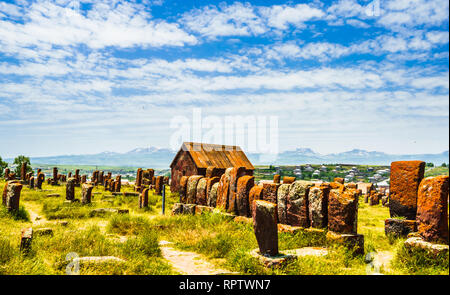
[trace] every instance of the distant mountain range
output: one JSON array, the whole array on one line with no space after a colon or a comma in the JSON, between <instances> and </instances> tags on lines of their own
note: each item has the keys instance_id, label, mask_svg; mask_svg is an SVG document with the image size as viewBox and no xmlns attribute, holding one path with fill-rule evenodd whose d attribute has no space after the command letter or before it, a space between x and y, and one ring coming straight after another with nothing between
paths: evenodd
<instances>
[{"instance_id":1,"label":"distant mountain range","mask_svg":"<svg viewBox=\"0 0 450 295\"><path fill-rule=\"evenodd\" d=\"M310 164L331 164L335 163L346 164L389 165L392 161L405 160L420 160L433 163L439 165L443 163L449 163L449 150L439 154L396 155L388 154L382 152L370 151L355 149L346 152L329 154L319 154L308 148L297 148L296 150L283 152L274 157L261 154L248 153L247 155L250 161L255 165L296 165L309 163ZM170 149L150 147L148 148L138 148L125 153L105 152L97 154L83 155L67 155L44 157L31 157L31 164L76 165L122 166L135 167L150 167L160 169L168 168L176 153ZM10 163L13 159L5 159Z\"/></svg>"}]
</instances>

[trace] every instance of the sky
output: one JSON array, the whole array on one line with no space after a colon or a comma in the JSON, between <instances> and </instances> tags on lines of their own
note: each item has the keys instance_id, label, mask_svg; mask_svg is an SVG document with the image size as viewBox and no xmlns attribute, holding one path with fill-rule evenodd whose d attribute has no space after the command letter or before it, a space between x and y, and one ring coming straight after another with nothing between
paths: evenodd
<instances>
[{"instance_id":1,"label":"sky","mask_svg":"<svg viewBox=\"0 0 450 295\"><path fill-rule=\"evenodd\" d=\"M208 1L204 0L108 1L18 1L0 1L0 156L4 158L20 155L39 156L100 153L105 151L126 152L138 147L169 147L173 130L169 125L175 116L193 117L193 108L199 108L204 116L276 116L278 120L278 143L280 151L308 148L320 153L334 153L357 149L399 154L440 153L449 148L449 9L447 0L301 1Z\"/></svg>"}]
</instances>

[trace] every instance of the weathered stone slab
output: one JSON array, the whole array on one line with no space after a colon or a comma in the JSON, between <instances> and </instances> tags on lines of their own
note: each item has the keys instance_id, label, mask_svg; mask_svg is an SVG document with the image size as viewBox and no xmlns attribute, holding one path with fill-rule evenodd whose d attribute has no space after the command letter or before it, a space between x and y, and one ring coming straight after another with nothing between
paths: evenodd
<instances>
[{"instance_id":1,"label":"weathered stone slab","mask_svg":"<svg viewBox=\"0 0 450 295\"><path fill-rule=\"evenodd\" d=\"M417 213L416 219L420 236L427 242L440 243L449 244L448 212L449 181L449 178L446 174L441 176L424 178L420 184L418 192Z\"/></svg>"},{"instance_id":2,"label":"weathered stone slab","mask_svg":"<svg viewBox=\"0 0 450 295\"><path fill-rule=\"evenodd\" d=\"M66 200L73 200L75 197L75 182L76 182L75 178L69 178L66 184Z\"/></svg>"},{"instance_id":3,"label":"weathered stone slab","mask_svg":"<svg viewBox=\"0 0 450 295\"><path fill-rule=\"evenodd\" d=\"M110 208L98 208L96 209L95 209L90 212L90 216L93 217L98 216L102 216L109 213L109 214L113 213L122 214L128 214L130 210L126 209Z\"/></svg>"},{"instance_id":4,"label":"weathered stone slab","mask_svg":"<svg viewBox=\"0 0 450 295\"><path fill-rule=\"evenodd\" d=\"M294 254L289 254L279 253L275 256L266 255L262 255L259 251L259 249L254 249L254 250L250 252L250 255L255 258L259 260L259 261L264 267L269 268L280 268L290 261L294 260L298 257Z\"/></svg>"},{"instance_id":5,"label":"weathered stone slab","mask_svg":"<svg viewBox=\"0 0 450 295\"><path fill-rule=\"evenodd\" d=\"M339 184L344 184L344 179L342 178L336 177L335 179L334 177L334 182L341 183Z\"/></svg>"},{"instance_id":6,"label":"weathered stone slab","mask_svg":"<svg viewBox=\"0 0 450 295\"><path fill-rule=\"evenodd\" d=\"M193 214L197 214L199 215L203 214L207 212L213 212L214 208L212 207L205 206L201 205L196 205L195 208L195 213Z\"/></svg>"},{"instance_id":7,"label":"weathered stone slab","mask_svg":"<svg viewBox=\"0 0 450 295\"><path fill-rule=\"evenodd\" d=\"M277 204L277 191L280 184L272 183L264 183L263 186L263 200L276 204Z\"/></svg>"},{"instance_id":8,"label":"weathered stone slab","mask_svg":"<svg viewBox=\"0 0 450 295\"><path fill-rule=\"evenodd\" d=\"M275 176L274 174L273 183L281 184L280 183L281 178L279 174L276 174Z\"/></svg>"},{"instance_id":9,"label":"weathered stone slab","mask_svg":"<svg viewBox=\"0 0 450 295\"><path fill-rule=\"evenodd\" d=\"M381 194L375 191L373 191L370 193L369 200L369 205L372 206L378 205L380 204L380 200L382 196Z\"/></svg>"},{"instance_id":10,"label":"weathered stone slab","mask_svg":"<svg viewBox=\"0 0 450 295\"><path fill-rule=\"evenodd\" d=\"M93 186L93 185L86 183L85 182L82 186L82 196L81 203L83 204L87 204L91 203L92 194Z\"/></svg>"},{"instance_id":11,"label":"weathered stone slab","mask_svg":"<svg viewBox=\"0 0 450 295\"><path fill-rule=\"evenodd\" d=\"M21 229L21 234L20 251L26 254L27 254L31 251L31 247L33 236L33 229L31 228Z\"/></svg>"},{"instance_id":12,"label":"weathered stone slab","mask_svg":"<svg viewBox=\"0 0 450 295\"><path fill-rule=\"evenodd\" d=\"M204 178L200 178L197 184L196 192L196 196L195 203L199 205L203 205L203 206L207 205L207 184L209 179L202 177Z\"/></svg>"},{"instance_id":13,"label":"weathered stone slab","mask_svg":"<svg viewBox=\"0 0 450 295\"><path fill-rule=\"evenodd\" d=\"M216 207L223 210L227 210L229 205L229 192L231 172L233 168L227 168L224 173L221 177L218 188L217 201L217 205Z\"/></svg>"},{"instance_id":14,"label":"weathered stone slab","mask_svg":"<svg viewBox=\"0 0 450 295\"><path fill-rule=\"evenodd\" d=\"M157 176L155 180L155 194L158 195L162 195L163 183L163 176ZM194 197L194 202L195 200L195 195Z\"/></svg>"},{"instance_id":15,"label":"weathered stone slab","mask_svg":"<svg viewBox=\"0 0 450 295\"><path fill-rule=\"evenodd\" d=\"M389 205L391 217L405 217L410 220L415 220L417 209L417 196L419 185L424 176L425 162L421 161L400 161L391 163L390 184L390 198Z\"/></svg>"},{"instance_id":16,"label":"weathered stone slab","mask_svg":"<svg viewBox=\"0 0 450 295\"><path fill-rule=\"evenodd\" d=\"M328 226L329 230L342 234L355 234L357 231L358 201L358 197L355 190L350 189L345 191L343 187L340 189L334 189L330 190L329 196L328 215Z\"/></svg>"},{"instance_id":17,"label":"weathered stone slab","mask_svg":"<svg viewBox=\"0 0 450 295\"><path fill-rule=\"evenodd\" d=\"M254 201L257 200L262 200L263 196L263 186L258 186L256 185L250 190L249 195L249 202L251 214L252 216L254 209Z\"/></svg>"},{"instance_id":18,"label":"weathered stone slab","mask_svg":"<svg viewBox=\"0 0 450 295\"><path fill-rule=\"evenodd\" d=\"M6 207L8 211L18 210L19 208L21 191L23 187L20 183L13 181L8 181L6 185Z\"/></svg>"},{"instance_id":19,"label":"weathered stone slab","mask_svg":"<svg viewBox=\"0 0 450 295\"><path fill-rule=\"evenodd\" d=\"M310 189L308 196L308 200L309 206L308 205L309 214L310 226L314 228L326 228L328 224L328 199L330 190L328 185L323 185L321 186L315 186Z\"/></svg>"},{"instance_id":20,"label":"weathered stone slab","mask_svg":"<svg viewBox=\"0 0 450 295\"><path fill-rule=\"evenodd\" d=\"M261 200L256 200L253 215L253 223L255 235L258 243L259 249L259 253L262 255L276 256L278 253L278 239L277 220L276 216L277 212L277 205L273 203Z\"/></svg>"},{"instance_id":21,"label":"weathered stone slab","mask_svg":"<svg viewBox=\"0 0 450 295\"><path fill-rule=\"evenodd\" d=\"M391 218L392 219L386 219L385 222L385 232L386 236L390 236L398 238L403 237L407 237L409 233L415 232L416 230L416 221L412 220L408 220Z\"/></svg>"},{"instance_id":22,"label":"weathered stone slab","mask_svg":"<svg viewBox=\"0 0 450 295\"><path fill-rule=\"evenodd\" d=\"M206 188L207 202L208 204L209 200L209 195L213 185L216 183L219 183L220 179L220 177L214 176L216 177L206 178L208 179Z\"/></svg>"},{"instance_id":23,"label":"weathered stone slab","mask_svg":"<svg viewBox=\"0 0 450 295\"><path fill-rule=\"evenodd\" d=\"M287 221L289 225L305 227L309 227L310 223L309 221L308 206L308 196L310 188L313 186L313 183L306 181L296 181L290 186L287 202Z\"/></svg>"},{"instance_id":24,"label":"weathered stone slab","mask_svg":"<svg viewBox=\"0 0 450 295\"><path fill-rule=\"evenodd\" d=\"M195 207L198 205L192 204L183 204L183 214L194 215L195 213Z\"/></svg>"},{"instance_id":25,"label":"weathered stone slab","mask_svg":"<svg viewBox=\"0 0 450 295\"><path fill-rule=\"evenodd\" d=\"M244 176L246 171L245 167L233 167L230 172L230 176L229 199L228 205L227 212L234 214L237 214L237 187L238 179L243 176Z\"/></svg>"},{"instance_id":26,"label":"weathered stone slab","mask_svg":"<svg viewBox=\"0 0 450 295\"><path fill-rule=\"evenodd\" d=\"M211 207L216 207L217 201L217 196L218 192L219 182L217 182L213 184L209 192L208 197L208 201L207 205Z\"/></svg>"},{"instance_id":27,"label":"weathered stone slab","mask_svg":"<svg viewBox=\"0 0 450 295\"><path fill-rule=\"evenodd\" d=\"M278 189L277 194L277 215L278 223L285 224L289 223L288 222L287 217L287 204L288 196L291 184L281 184Z\"/></svg>"},{"instance_id":28,"label":"weathered stone slab","mask_svg":"<svg viewBox=\"0 0 450 295\"><path fill-rule=\"evenodd\" d=\"M187 186L189 177L187 176L183 176L180 178L179 189L180 199L182 203L186 203L187 201Z\"/></svg>"},{"instance_id":29,"label":"weathered stone slab","mask_svg":"<svg viewBox=\"0 0 450 295\"><path fill-rule=\"evenodd\" d=\"M203 176L201 175L194 175L189 177L187 187L187 198L186 203L191 204L195 204L196 202L197 187L199 180L203 178Z\"/></svg>"},{"instance_id":30,"label":"weathered stone slab","mask_svg":"<svg viewBox=\"0 0 450 295\"><path fill-rule=\"evenodd\" d=\"M172 208L172 215L176 215L183 214L183 203L175 203Z\"/></svg>"},{"instance_id":31,"label":"weathered stone slab","mask_svg":"<svg viewBox=\"0 0 450 295\"><path fill-rule=\"evenodd\" d=\"M437 244L425 241L422 237L410 237L404 242L404 246L410 251L414 253L415 252L419 250L424 250L429 254L433 255L435 257L448 255L449 251L449 245Z\"/></svg>"},{"instance_id":32,"label":"weathered stone slab","mask_svg":"<svg viewBox=\"0 0 450 295\"><path fill-rule=\"evenodd\" d=\"M53 236L53 229L51 228L38 228L33 230L33 235L40 236Z\"/></svg>"},{"instance_id":33,"label":"weathered stone slab","mask_svg":"<svg viewBox=\"0 0 450 295\"><path fill-rule=\"evenodd\" d=\"M237 188L236 209L235 211L237 216L244 216L248 217L251 216L250 212L250 208L249 197L250 191L254 186L254 176L250 176L246 175L244 176L243 176L238 179Z\"/></svg>"},{"instance_id":34,"label":"weathered stone slab","mask_svg":"<svg viewBox=\"0 0 450 295\"><path fill-rule=\"evenodd\" d=\"M139 208L147 208L148 206L148 195L149 189L144 189L141 194L139 200Z\"/></svg>"}]
</instances>

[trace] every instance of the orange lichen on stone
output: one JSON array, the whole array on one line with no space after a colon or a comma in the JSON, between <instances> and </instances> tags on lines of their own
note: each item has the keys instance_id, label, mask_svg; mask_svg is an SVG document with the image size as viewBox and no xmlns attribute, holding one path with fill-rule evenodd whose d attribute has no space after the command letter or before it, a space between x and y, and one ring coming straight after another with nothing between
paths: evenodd
<instances>
[{"instance_id":1,"label":"orange lichen on stone","mask_svg":"<svg viewBox=\"0 0 450 295\"><path fill-rule=\"evenodd\" d=\"M336 177L335 179L334 177L334 182L341 183L339 184L344 184L344 179L342 178Z\"/></svg>"},{"instance_id":2,"label":"orange lichen on stone","mask_svg":"<svg viewBox=\"0 0 450 295\"><path fill-rule=\"evenodd\" d=\"M255 186L250 190L249 195L249 201L251 214L253 212L253 208L254 200L262 200L263 190L263 186Z\"/></svg>"},{"instance_id":3,"label":"orange lichen on stone","mask_svg":"<svg viewBox=\"0 0 450 295\"><path fill-rule=\"evenodd\" d=\"M284 176L283 179L283 184L292 184L296 179L296 177L294 177Z\"/></svg>"},{"instance_id":4,"label":"orange lichen on stone","mask_svg":"<svg viewBox=\"0 0 450 295\"><path fill-rule=\"evenodd\" d=\"M417 194L420 183L424 176L425 162L421 161L399 161L391 163L390 184L390 201L389 205L391 217L405 217L410 220L415 220L417 209Z\"/></svg>"},{"instance_id":5,"label":"orange lichen on stone","mask_svg":"<svg viewBox=\"0 0 450 295\"><path fill-rule=\"evenodd\" d=\"M418 192L417 209L417 215L416 220L418 227L418 231L421 237L426 241L431 242L444 243L449 244L448 212L448 204L447 200L449 193L449 176L443 175L444 176L430 177L426 178L421 181Z\"/></svg>"}]
</instances>

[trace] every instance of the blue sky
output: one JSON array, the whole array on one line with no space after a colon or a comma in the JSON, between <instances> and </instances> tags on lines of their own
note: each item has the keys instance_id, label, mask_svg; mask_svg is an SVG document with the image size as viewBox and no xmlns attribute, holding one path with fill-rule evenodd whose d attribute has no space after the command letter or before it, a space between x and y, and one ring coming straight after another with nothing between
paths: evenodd
<instances>
[{"instance_id":1,"label":"blue sky","mask_svg":"<svg viewBox=\"0 0 450 295\"><path fill-rule=\"evenodd\" d=\"M319 153L341 152L355 148L393 153L438 153L449 149L449 31L448 1L401 0L397 1L247 1L86 1L0 1L0 157L11 157L21 154L36 156L94 153L106 151L125 152L134 148L147 146L168 147L171 133L170 120L176 115L192 116L193 107L201 107L203 114L220 116L233 115L279 116L279 147L280 151L308 147Z\"/></svg>"}]
</instances>

